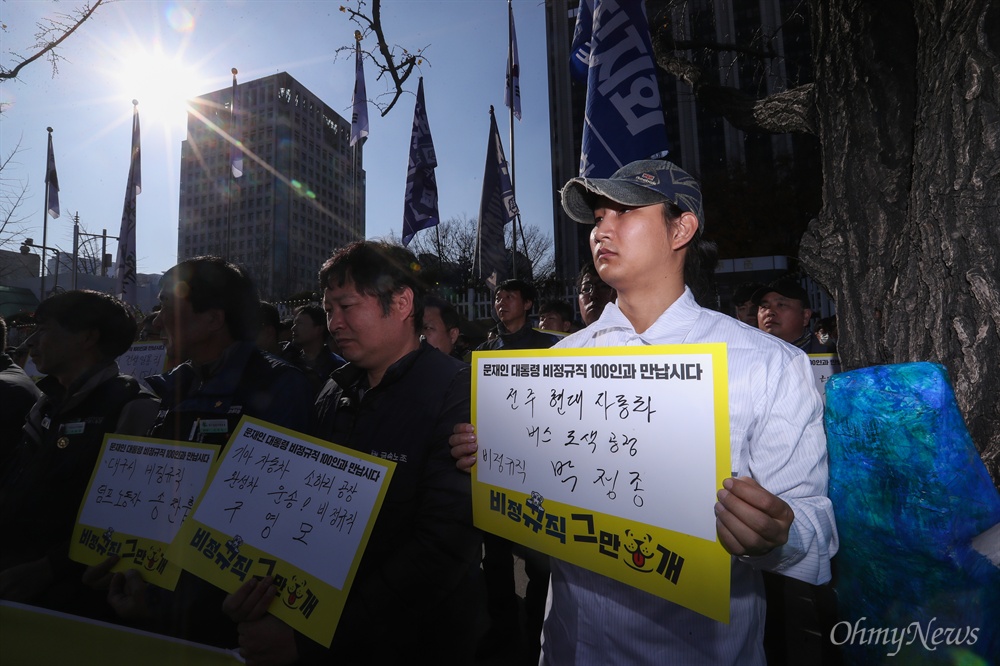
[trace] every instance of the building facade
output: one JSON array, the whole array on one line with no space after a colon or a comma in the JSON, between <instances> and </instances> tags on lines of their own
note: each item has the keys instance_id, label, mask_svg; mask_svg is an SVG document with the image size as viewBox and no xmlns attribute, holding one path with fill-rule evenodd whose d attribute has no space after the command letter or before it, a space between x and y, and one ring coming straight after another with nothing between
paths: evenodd
<instances>
[{"instance_id":1,"label":"building facade","mask_svg":"<svg viewBox=\"0 0 1000 666\"><path fill-rule=\"evenodd\" d=\"M700 67L706 80L759 98L812 81L810 36L804 4L793 0L645 0L651 33L668 29L683 56ZM706 194L709 234L719 230L726 221L711 218L713 185L741 172L772 172L791 173L800 162L817 159L818 145L814 138L789 135L750 134L737 129L721 116L697 105L691 88L658 68L658 83L670 148L669 158L702 181ZM547 43L552 151L554 234L557 271L562 276L574 276L589 257L587 227L574 223L560 208L557 191L572 177L578 176L587 85L571 78L569 66L570 51L580 0L546 0ZM733 52L717 45L738 44L754 49L754 57L734 57Z\"/></svg>"},{"instance_id":2,"label":"building facade","mask_svg":"<svg viewBox=\"0 0 1000 666\"><path fill-rule=\"evenodd\" d=\"M188 116L187 139L182 143L178 240L178 260L209 254L222 256L246 269L258 285L262 298L281 301L301 292L316 291L318 269L335 249L365 237L365 181L361 144L349 145L350 123L285 72L237 85L235 119L232 113L232 87L216 91L193 100ZM242 175L236 178L231 161L242 153ZM242 141L242 151L233 154L229 135Z\"/></svg>"}]
</instances>

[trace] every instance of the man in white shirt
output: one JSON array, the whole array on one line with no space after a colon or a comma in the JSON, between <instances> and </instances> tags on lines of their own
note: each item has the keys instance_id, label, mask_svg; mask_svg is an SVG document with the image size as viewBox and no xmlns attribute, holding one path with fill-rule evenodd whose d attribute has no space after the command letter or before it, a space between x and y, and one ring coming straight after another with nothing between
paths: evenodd
<instances>
[{"instance_id":1,"label":"man in white shirt","mask_svg":"<svg viewBox=\"0 0 1000 666\"><path fill-rule=\"evenodd\" d=\"M802 352L763 332L741 325L731 317L699 307L685 283L696 279L689 271L698 264L704 223L700 187L691 176L670 162L647 160L628 164L608 179L573 178L562 191L564 210L579 223L594 224L590 238L594 261L601 278L618 291L617 301L608 305L597 322L560 342L557 347L593 347L718 342L727 343L733 478L725 479L714 508L719 541L732 556L730 624L722 624L666 600L579 567L554 559L543 639L543 664L764 664L763 637L765 602L760 570L773 571L815 584L830 580L829 563L838 546L832 508L827 495L828 473L821 400L813 385L808 358ZM470 425L460 423L450 441L459 467L467 469L475 462L475 435Z\"/></svg>"}]
</instances>

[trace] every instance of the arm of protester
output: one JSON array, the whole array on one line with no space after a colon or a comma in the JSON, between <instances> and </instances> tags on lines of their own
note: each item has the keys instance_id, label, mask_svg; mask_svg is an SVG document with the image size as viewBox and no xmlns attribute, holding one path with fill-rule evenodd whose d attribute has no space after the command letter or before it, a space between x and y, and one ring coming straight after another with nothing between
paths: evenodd
<instances>
[{"instance_id":1,"label":"arm of protester","mask_svg":"<svg viewBox=\"0 0 1000 666\"><path fill-rule=\"evenodd\" d=\"M470 472L472 466L476 463L478 447L474 426L470 423L457 423L448 439L451 455L456 461L455 465L459 469L466 472Z\"/></svg>"},{"instance_id":2,"label":"arm of protester","mask_svg":"<svg viewBox=\"0 0 1000 666\"><path fill-rule=\"evenodd\" d=\"M286 666L300 661L293 628L272 615L266 614L254 621L241 622L237 625L239 653L248 666Z\"/></svg>"},{"instance_id":3,"label":"arm of protester","mask_svg":"<svg viewBox=\"0 0 1000 666\"><path fill-rule=\"evenodd\" d=\"M273 583L273 579L268 576L261 579L253 578L244 583L241 587L234 592L227 595L222 606L222 610L232 621L238 623L256 621L265 615L270 604L277 595L277 588Z\"/></svg>"},{"instance_id":4,"label":"arm of protester","mask_svg":"<svg viewBox=\"0 0 1000 666\"><path fill-rule=\"evenodd\" d=\"M775 520L789 515L771 498L776 498L787 505L792 517L785 543L774 542L774 548L765 554L755 554L762 544L775 539L774 525L758 524L764 533L746 560L756 568L772 571L813 584L821 584L831 580L830 561L839 546L832 505L828 497L829 475L822 401L815 387L809 360L805 354L793 353L775 375L766 379L768 394L764 402L771 407L762 417L760 431L755 433L749 451L749 475L766 494L757 493L748 483L737 492L733 488L744 485L745 479L724 490L730 493L727 500L736 507L738 498L745 502L751 497L751 504Z\"/></svg>"},{"instance_id":5,"label":"arm of protester","mask_svg":"<svg viewBox=\"0 0 1000 666\"><path fill-rule=\"evenodd\" d=\"M270 576L261 579L252 579L243 584L238 590L226 596L222 606L223 612L236 623L239 639L239 653L249 666L280 666L298 661L299 657L294 630L282 621L267 613L267 609L279 593Z\"/></svg>"},{"instance_id":6,"label":"arm of protester","mask_svg":"<svg viewBox=\"0 0 1000 666\"><path fill-rule=\"evenodd\" d=\"M148 585L142 578L141 574L136 569L127 569L123 572L118 572L113 575L109 584L107 600L120 618L136 623L150 618L151 612L147 602L147 593Z\"/></svg>"},{"instance_id":7,"label":"arm of protester","mask_svg":"<svg viewBox=\"0 0 1000 666\"><path fill-rule=\"evenodd\" d=\"M0 573L0 598L7 601L28 603L51 585L54 580L54 575L47 557L10 567Z\"/></svg>"},{"instance_id":8,"label":"arm of protester","mask_svg":"<svg viewBox=\"0 0 1000 666\"><path fill-rule=\"evenodd\" d=\"M120 559L119 555L111 555L99 564L87 566L82 575L82 582L88 587L95 590L108 590L114 575L112 571L113 567L117 564Z\"/></svg>"},{"instance_id":9,"label":"arm of protester","mask_svg":"<svg viewBox=\"0 0 1000 666\"><path fill-rule=\"evenodd\" d=\"M715 507L718 534L723 547L732 554L738 556L762 556L785 544L788 539L789 530L794 518L794 513L786 502L764 489L753 479L746 477L723 480L723 489L718 492L719 501Z\"/></svg>"},{"instance_id":10,"label":"arm of protester","mask_svg":"<svg viewBox=\"0 0 1000 666\"><path fill-rule=\"evenodd\" d=\"M123 572L112 572L113 567L117 564L120 558L116 555L111 555L97 565L87 566L82 575L82 583L93 590L107 590L107 601L118 617L136 625L151 618L151 613L147 600L148 586L137 570L128 569Z\"/></svg>"}]
</instances>

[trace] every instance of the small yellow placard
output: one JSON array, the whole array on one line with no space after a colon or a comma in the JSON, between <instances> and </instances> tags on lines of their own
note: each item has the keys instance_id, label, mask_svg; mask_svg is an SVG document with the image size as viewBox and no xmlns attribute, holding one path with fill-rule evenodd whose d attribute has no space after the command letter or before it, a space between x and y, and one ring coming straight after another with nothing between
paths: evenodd
<instances>
[{"instance_id":1,"label":"small yellow placard","mask_svg":"<svg viewBox=\"0 0 1000 666\"><path fill-rule=\"evenodd\" d=\"M714 344L480 352L473 353L473 415L479 446L473 486L474 522L482 529L672 601L721 622L728 623L731 556L717 540L713 507L723 480L731 475L726 344Z\"/></svg>"},{"instance_id":2,"label":"small yellow placard","mask_svg":"<svg viewBox=\"0 0 1000 666\"><path fill-rule=\"evenodd\" d=\"M179 567L166 556L166 551L203 490L218 450L211 445L107 434L79 511L69 550L70 559L89 565L99 564L111 555L121 556L113 570L138 569L145 581L170 590L174 589L180 573Z\"/></svg>"},{"instance_id":3,"label":"small yellow placard","mask_svg":"<svg viewBox=\"0 0 1000 666\"><path fill-rule=\"evenodd\" d=\"M168 552L184 569L231 593L251 577L273 576L280 598L270 604L269 611L303 634L324 645L330 645L360 561L396 464L248 417L243 417L228 444L191 518L187 520Z\"/></svg>"}]
</instances>

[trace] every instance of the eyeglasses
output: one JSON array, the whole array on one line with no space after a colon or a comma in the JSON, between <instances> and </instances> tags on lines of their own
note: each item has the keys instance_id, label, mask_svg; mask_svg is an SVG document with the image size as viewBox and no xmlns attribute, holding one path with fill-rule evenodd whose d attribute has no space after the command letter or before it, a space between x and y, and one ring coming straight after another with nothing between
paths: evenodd
<instances>
[{"instance_id":1,"label":"eyeglasses","mask_svg":"<svg viewBox=\"0 0 1000 666\"><path fill-rule=\"evenodd\" d=\"M610 291L611 287L603 282L595 284L589 282L582 285L579 290L580 294L589 296L598 291Z\"/></svg>"}]
</instances>

